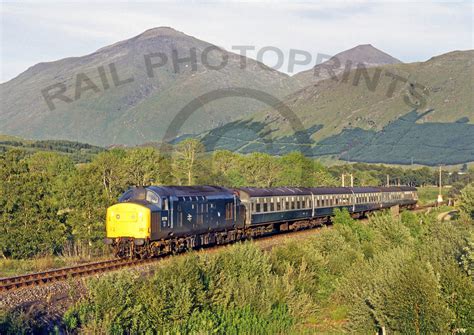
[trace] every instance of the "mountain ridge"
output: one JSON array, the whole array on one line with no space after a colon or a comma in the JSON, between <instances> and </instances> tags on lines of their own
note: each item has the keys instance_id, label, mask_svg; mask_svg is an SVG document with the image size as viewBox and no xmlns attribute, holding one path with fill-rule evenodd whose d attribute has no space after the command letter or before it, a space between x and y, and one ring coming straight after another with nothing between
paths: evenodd
<instances>
[{"instance_id":1,"label":"mountain ridge","mask_svg":"<svg viewBox=\"0 0 474 335\"><path fill-rule=\"evenodd\" d=\"M248 87L279 97L300 88L288 80L288 76L250 58L244 58L247 66L241 70L242 56L232 53L212 44L192 37L168 27L161 27L151 29L133 37L99 49L87 55L36 64L10 81L0 84L1 100L4 107L0 113L0 132L41 139L62 138L102 145L119 143L134 144L156 140L165 133L166 125L186 103L209 91L229 87ZM200 132L263 108L262 104L257 101L240 101L236 98L231 101L216 101L197 113L202 115L191 120L182 132ZM56 99L55 110L49 110L40 92L51 85L59 83L66 86L69 104ZM112 87L113 72L108 67L111 62L115 66L117 78L133 78L132 84L102 89L100 67ZM150 76L143 56L161 52L168 57L167 64L153 69L154 76ZM98 87L94 90L81 91L80 99L73 99L75 88L77 96L77 74L83 74ZM223 69L213 70L202 62L202 52L207 48L214 48L207 55L208 64L219 64L219 56L225 55L229 62ZM196 63L178 63L178 72L172 61L173 51L180 57L188 57L192 49L196 50Z\"/></svg>"},{"instance_id":2,"label":"mountain ridge","mask_svg":"<svg viewBox=\"0 0 474 335\"><path fill-rule=\"evenodd\" d=\"M312 69L300 72L294 75L293 78L301 82L306 86L311 84L328 78L331 76L332 72L337 75L346 70L351 70L360 66L369 67L373 67L385 65L402 63L401 61L386 53L381 50L376 48L371 44L361 44L352 48L342 51L331 57L325 62L315 65Z\"/></svg>"}]
</instances>

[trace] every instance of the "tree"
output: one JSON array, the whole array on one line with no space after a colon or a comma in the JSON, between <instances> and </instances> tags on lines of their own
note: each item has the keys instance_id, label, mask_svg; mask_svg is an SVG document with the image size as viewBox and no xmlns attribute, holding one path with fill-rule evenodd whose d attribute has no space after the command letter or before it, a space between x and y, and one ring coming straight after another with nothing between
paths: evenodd
<instances>
[{"instance_id":1,"label":"tree","mask_svg":"<svg viewBox=\"0 0 474 335\"><path fill-rule=\"evenodd\" d=\"M457 206L464 220L470 220L474 219L474 184L470 184L465 187L465 188L461 190L458 204Z\"/></svg>"},{"instance_id":2,"label":"tree","mask_svg":"<svg viewBox=\"0 0 474 335\"><path fill-rule=\"evenodd\" d=\"M243 159L240 155L227 150L218 150L213 153L212 158L211 164L212 168L211 174L215 184L216 183L224 186L233 187L245 186L245 181L241 167L242 167L243 163Z\"/></svg>"},{"instance_id":3,"label":"tree","mask_svg":"<svg viewBox=\"0 0 474 335\"><path fill-rule=\"evenodd\" d=\"M104 177L102 169L96 166L91 164L78 169L77 173L69 180L68 187L68 216L67 220L71 237L66 247L65 253L72 255L76 255L89 256L94 253L95 249L101 249L103 246L102 240L105 235L105 217L107 207L115 203L120 192L114 186L109 189L104 187L102 183Z\"/></svg>"},{"instance_id":4,"label":"tree","mask_svg":"<svg viewBox=\"0 0 474 335\"><path fill-rule=\"evenodd\" d=\"M109 199L116 199L119 194L124 191L127 187L124 176L124 160L126 156L126 151L121 149L114 149L112 150L101 153L95 157L90 166L100 177L99 184L101 184Z\"/></svg>"},{"instance_id":5,"label":"tree","mask_svg":"<svg viewBox=\"0 0 474 335\"><path fill-rule=\"evenodd\" d=\"M198 159L199 155L204 152L204 146L196 139L189 138L183 141L178 144L174 153L173 162L172 166L173 174L178 184L194 185L197 169L199 163Z\"/></svg>"},{"instance_id":6,"label":"tree","mask_svg":"<svg viewBox=\"0 0 474 335\"><path fill-rule=\"evenodd\" d=\"M304 186L310 186L312 177L311 172L313 169L313 162L309 159L304 156L301 152L291 152L291 153L284 155L278 162L281 167L281 170L278 176L277 186L282 186L293 187Z\"/></svg>"},{"instance_id":7,"label":"tree","mask_svg":"<svg viewBox=\"0 0 474 335\"><path fill-rule=\"evenodd\" d=\"M281 167L278 163L278 158L272 157L271 155L264 153L253 153L244 157L242 166L241 167L242 172L245 178L246 185L250 186L261 187L271 187L275 184L278 179L278 176L281 170Z\"/></svg>"},{"instance_id":8,"label":"tree","mask_svg":"<svg viewBox=\"0 0 474 335\"><path fill-rule=\"evenodd\" d=\"M437 333L445 333L448 329L450 321L453 317L453 313L449 310L441 295L439 280L429 265L414 261L408 261L403 267L390 284L382 288L381 293L381 308L387 320L389 328L397 332L404 333L418 334Z\"/></svg>"},{"instance_id":9,"label":"tree","mask_svg":"<svg viewBox=\"0 0 474 335\"><path fill-rule=\"evenodd\" d=\"M66 157L51 153L38 153L28 157L22 152L14 150L8 152L0 161L0 169L2 176L0 183L0 220L2 232L0 240L0 247L3 255L15 258L25 258L40 255L59 253L67 237L67 230L64 213L60 210L63 205L62 183L68 176L72 168L72 164Z\"/></svg>"},{"instance_id":10,"label":"tree","mask_svg":"<svg viewBox=\"0 0 474 335\"><path fill-rule=\"evenodd\" d=\"M139 186L144 186L156 183L158 184L163 182L166 177L165 171L160 171L160 169L163 165L161 160L165 159L153 148L136 148L129 150L127 150L123 168L126 181L128 185Z\"/></svg>"}]
</instances>

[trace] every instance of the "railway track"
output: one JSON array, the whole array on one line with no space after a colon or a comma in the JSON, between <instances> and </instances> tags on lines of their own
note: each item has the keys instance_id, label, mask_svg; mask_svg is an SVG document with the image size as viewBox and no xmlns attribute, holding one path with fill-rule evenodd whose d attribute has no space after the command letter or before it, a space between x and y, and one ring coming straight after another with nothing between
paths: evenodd
<instances>
[{"instance_id":1,"label":"railway track","mask_svg":"<svg viewBox=\"0 0 474 335\"><path fill-rule=\"evenodd\" d=\"M93 274L110 271L122 268L156 261L156 259L112 259L114 260L109 260L90 263L74 266L51 270L23 275L12 277L0 278L0 292L4 292L30 286L37 286L70 278L80 277Z\"/></svg>"},{"instance_id":2,"label":"railway track","mask_svg":"<svg viewBox=\"0 0 474 335\"><path fill-rule=\"evenodd\" d=\"M160 258L140 259L117 259L101 261L74 266L34 273L12 277L0 278L0 293L31 286L37 286L70 278L81 277L98 273L116 270L122 268L154 262L164 257L158 257ZM435 203L434 203L416 207L413 211L419 211L438 206L439 205ZM274 235L263 236L259 238L259 240L270 239L275 236L281 235L285 235L298 232L298 231ZM205 248L208 249L213 249L217 247Z\"/></svg>"}]
</instances>

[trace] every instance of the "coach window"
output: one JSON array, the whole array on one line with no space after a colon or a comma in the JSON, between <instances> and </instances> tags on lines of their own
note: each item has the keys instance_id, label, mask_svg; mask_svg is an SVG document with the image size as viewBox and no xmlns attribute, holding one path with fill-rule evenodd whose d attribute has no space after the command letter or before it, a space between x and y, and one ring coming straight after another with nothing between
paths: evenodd
<instances>
[{"instance_id":1,"label":"coach window","mask_svg":"<svg viewBox=\"0 0 474 335\"><path fill-rule=\"evenodd\" d=\"M268 205L269 204L265 203L263 205L263 212L267 212L268 210Z\"/></svg>"},{"instance_id":2,"label":"coach window","mask_svg":"<svg viewBox=\"0 0 474 335\"><path fill-rule=\"evenodd\" d=\"M269 211L272 212L274 211L274 203L272 202L268 205L270 205L270 207Z\"/></svg>"},{"instance_id":3,"label":"coach window","mask_svg":"<svg viewBox=\"0 0 474 335\"><path fill-rule=\"evenodd\" d=\"M260 211L260 204L258 203L256 203L256 208L255 212L259 213Z\"/></svg>"}]
</instances>

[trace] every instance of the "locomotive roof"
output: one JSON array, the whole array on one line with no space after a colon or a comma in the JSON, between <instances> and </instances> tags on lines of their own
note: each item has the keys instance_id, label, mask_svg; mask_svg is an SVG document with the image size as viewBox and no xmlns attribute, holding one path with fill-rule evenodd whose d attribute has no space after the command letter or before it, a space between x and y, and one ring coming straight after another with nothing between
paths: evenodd
<instances>
[{"instance_id":1,"label":"locomotive roof","mask_svg":"<svg viewBox=\"0 0 474 335\"><path fill-rule=\"evenodd\" d=\"M146 188L149 189L161 196L201 196L224 195L233 195L233 190L224 187L214 186L150 186Z\"/></svg>"}]
</instances>

